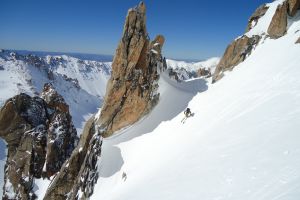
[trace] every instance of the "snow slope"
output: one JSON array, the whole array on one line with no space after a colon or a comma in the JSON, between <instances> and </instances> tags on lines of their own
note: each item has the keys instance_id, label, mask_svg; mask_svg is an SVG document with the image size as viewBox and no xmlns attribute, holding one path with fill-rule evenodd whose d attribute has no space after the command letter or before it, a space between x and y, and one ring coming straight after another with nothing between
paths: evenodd
<instances>
[{"instance_id":1,"label":"snow slope","mask_svg":"<svg viewBox=\"0 0 300 200\"><path fill-rule=\"evenodd\" d=\"M300 136L299 132L300 116L300 45L294 43L300 36L300 12L293 20L289 19L289 28L286 35L276 40L264 38L248 58L231 72L227 73L223 79L212 85L200 79L182 83L169 82L164 74L160 81L161 100L155 109L146 117L138 123L105 140L103 144L102 158L99 162L99 169L100 177L95 189L95 193L91 199L151 200L156 199L171 199L238 200L242 199L249 200L298 200L300 196ZM188 119L184 125L180 122L183 117L182 112L187 105L196 115ZM127 175L126 182L121 178L124 171ZM188 86L193 85L194 91Z\"/></svg>"}]
</instances>

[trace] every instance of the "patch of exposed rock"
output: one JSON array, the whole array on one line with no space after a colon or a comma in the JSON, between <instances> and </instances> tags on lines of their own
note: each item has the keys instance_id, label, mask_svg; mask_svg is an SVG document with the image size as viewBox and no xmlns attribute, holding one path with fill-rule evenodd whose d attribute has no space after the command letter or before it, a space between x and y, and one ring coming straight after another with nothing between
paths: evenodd
<instances>
[{"instance_id":1,"label":"patch of exposed rock","mask_svg":"<svg viewBox=\"0 0 300 200\"><path fill-rule=\"evenodd\" d=\"M278 38L282 36L286 33L287 23L287 3L286 1L282 4L278 5L277 9L276 9L275 13L272 18L271 22L268 28L268 33L271 38Z\"/></svg>"},{"instance_id":2,"label":"patch of exposed rock","mask_svg":"<svg viewBox=\"0 0 300 200\"><path fill-rule=\"evenodd\" d=\"M209 69L204 68L200 68L197 72L198 77L203 77L207 78L211 77L211 70Z\"/></svg>"},{"instance_id":3,"label":"patch of exposed rock","mask_svg":"<svg viewBox=\"0 0 300 200\"><path fill-rule=\"evenodd\" d=\"M245 60L247 56L251 54L253 48L257 45L261 38L261 36L255 35L249 38L246 34L232 42L226 49L224 54L217 67L214 73L212 80L213 83L222 78L224 71L233 69L237 65ZM287 20L288 14L293 17L300 8L300 0L287 0L278 5L270 23L267 30L267 34L270 38L275 39L279 38L286 34L287 28ZM264 4L257 9L252 15L249 20L246 32L250 31L257 23L260 18L268 11L268 7ZM298 40L296 43L300 42Z\"/></svg>"},{"instance_id":4,"label":"patch of exposed rock","mask_svg":"<svg viewBox=\"0 0 300 200\"><path fill-rule=\"evenodd\" d=\"M105 129L104 137L112 135L112 133L138 121L143 116L149 112L157 103L159 96L157 92L158 85L157 82L159 78L158 69L163 69L163 58L161 54L161 49L164 43L164 36L158 35L151 43L146 29L145 4L141 2L138 7L129 10L127 15L122 38L118 46L112 65L112 74L107 87L105 100L99 120L96 123Z\"/></svg>"},{"instance_id":5,"label":"patch of exposed rock","mask_svg":"<svg viewBox=\"0 0 300 200\"><path fill-rule=\"evenodd\" d=\"M288 5L288 14L293 17L294 16L296 15L298 9L299 11L300 7L300 0L289 0L287 1Z\"/></svg>"},{"instance_id":6,"label":"patch of exposed rock","mask_svg":"<svg viewBox=\"0 0 300 200\"><path fill-rule=\"evenodd\" d=\"M296 42L294 43L299 44L300 44L300 36Z\"/></svg>"},{"instance_id":7,"label":"patch of exposed rock","mask_svg":"<svg viewBox=\"0 0 300 200\"><path fill-rule=\"evenodd\" d=\"M262 5L256 9L256 10L251 16L248 21L248 26L247 24L246 32L250 31L252 28L253 27L257 24L258 20L263 16L264 16L267 11L269 7L266 6L266 4L264 4Z\"/></svg>"},{"instance_id":8,"label":"patch of exposed rock","mask_svg":"<svg viewBox=\"0 0 300 200\"><path fill-rule=\"evenodd\" d=\"M157 90L158 86L157 82L159 77L158 71L163 70L166 66L165 61L161 54L161 49L164 43L164 36L158 35L151 43L146 28L146 18L145 14L146 10L144 3L140 3L137 7L129 10L126 18L122 38L118 45L112 65L112 74L107 87L107 91L99 120L93 116L86 124L77 147L73 152L71 156L64 164L61 169L48 188L44 200L82 199L87 199L92 195L94 186L98 178L97 162L101 154L102 136L109 136L114 132L137 121L143 116L148 113L157 102L159 97Z\"/></svg>"},{"instance_id":9,"label":"patch of exposed rock","mask_svg":"<svg viewBox=\"0 0 300 200\"><path fill-rule=\"evenodd\" d=\"M246 58L252 51L258 43L261 37L256 35L250 38L245 35L233 41L227 48L222 58L217 66L213 76L213 82L217 81L218 80L223 77L223 72L229 70L231 70L237 65L246 59Z\"/></svg>"},{"instance_id":10,"label":"patch of exposed rock","mask_svg":"<svg viewBox=\"0 0 300 200\"><path fill-rule=\"evenodd\" d=\"M101 154L101 150L102 140L101 131L98 130L94 123L94 117L92 117L86 124L77 147L73 152L71 156L64 164L61 169L52 182L48 188L44 200L51 200L80 199L85 199L92 195L94 186L97 182L98 176L97 162Z\"/></svg>"},{"instance_id":11,"label":"patch of exposed rock","mask_svg":"<svg viewBox=\"0 0 300 200\"><path fill-rule=\"evenodd\" d=\"M31 97L25 94L19 94L7 101L0 111L0 137L6 141L8 149L8 153L5 168L5 177L3 193L3 199L35 199L36 197L33 190L34 178L48 178L54 174L59 170L66 159L70 156L78 141L76 130L73 125L71 117L69 113L68 107L63 98L53 89L51 85L46 84L41 97ZM51 98L53 104L49 104L46 99ZM64 109L60 109L63 105Z\"/></svg>"}]
</instances>

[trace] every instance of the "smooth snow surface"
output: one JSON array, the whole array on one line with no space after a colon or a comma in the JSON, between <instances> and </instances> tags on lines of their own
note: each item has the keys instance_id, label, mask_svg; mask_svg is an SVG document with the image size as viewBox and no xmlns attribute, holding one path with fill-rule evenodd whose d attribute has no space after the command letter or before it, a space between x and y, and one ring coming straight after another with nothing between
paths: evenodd
<instances>
[{"instance_id":1,"label":"smooth snow surface","mask_svg":"<svg viewBox=\"0 0 300 200\"><path fill-rule=\"evenodd\" d=\"M99 162L99 169L100 177L95 188L95 193L91 199L121 200L151 200L155 199L172 200L192 199L217 200L299 200L300 194L300 133L299 129L300 119L300 45L294 43L300 36L300 21L289 21L290 26L287 35L275 40L264 38L248 58L236 67L222 79L213 85L208 84L208 89L202 79L198 79L180 84L171 82L163 75L160 81L161 100L155 109L146 117L138 123L104 140L102 158ZM183 111L188 105L195 114L194 117L188 118L184 125L180 122L183 117ZM197 87L193 91L184 84L190 84ZM126 181L121 177L124 171L127 175Z\"/></svg>"}]
</instances>

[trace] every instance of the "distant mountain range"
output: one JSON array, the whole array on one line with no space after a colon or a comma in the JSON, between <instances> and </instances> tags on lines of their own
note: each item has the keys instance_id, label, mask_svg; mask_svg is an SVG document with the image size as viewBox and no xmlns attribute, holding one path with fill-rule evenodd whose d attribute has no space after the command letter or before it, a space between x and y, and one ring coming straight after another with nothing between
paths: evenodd
<instances>
[{"instance_id":1,"label":"distant mountain range","mask_svg":"<svg viewBox=\"0 0 300 200\"><path fill-rule=\"evenodd\" d=\"M81 60L90 60L102 62L111 62L113 59L113 55L97 54L82 53L62 52L41 51L20 50L8 49L7 49L6 50L18 53L19 54L24 55L33 54L41 57L44 56L50 55L53 56L57 56L66 55L77 58ZM169 59L177 61L194 62L199 62L207 60L205 59L194 59L176 58L169 58Z\"/></svg>"},{"instance_id":2,"label":"distant mountain range","mask_svg":"<svg viewBox=\"0 0 300 200\"><path fill-rule=\"evenodd\" d=\"M105 62L111 62L113 59L113 55L94 54L82 53L76 53L58 52L39 51L20 50L7 49L8 51L12 51L17 53L21 55L24 55L33 54L40 57L49 55L53 56L57 56L66 55L77 58L81 60L89 60Z\"/></svg>"}]
</instances>

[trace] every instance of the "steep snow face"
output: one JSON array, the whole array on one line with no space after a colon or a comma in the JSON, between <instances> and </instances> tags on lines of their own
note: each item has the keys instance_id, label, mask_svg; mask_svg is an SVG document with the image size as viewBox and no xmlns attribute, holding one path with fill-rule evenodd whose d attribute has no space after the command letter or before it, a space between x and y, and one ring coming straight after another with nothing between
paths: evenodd
<instances>
[{"instance_id":1,"label":"steep snow face","mask_svg":"<svg viewBox=\"0 0 300 200\"><path fill-rule=\"evenodd\" d=\"M81 88L89 93L89 94L100 97L104 97L106 88L106 84L111 72L111 63L106 61L106 63L94 61L84 60L80 60L76 58L64 55L62 56L47 56L46 59L48 64L51 64L56 58L57 60L62 59L62 61L57 62L54 66L54 70L59 74L65 75L69 78L76 79L80 87Z\"/></svg>"},{"instance_id":2,"label":"steep snow face","mask_svg":"<svg viewBox=\"0 0 300 200\"><path fill-rule=\"evenodd\" d=\"M181 199L264 200L298 200L300 195L300 136L299 132L300 114L300 45L294 43L300 36L299 12L293 20L289 19L289 28L286 35L276 40L264 38L248 58L222 79L213 85L209 84L207 90L200 89L205 87L205 83L197 82L201 79L180 83L169 82L162 75L161 86L161 100L151 114L133 126L121 131L115 136L103 140L103 151L99 169L100 177L95 189L95 193L91 199L122 199L126 200L145 199ZM194 115L182 125L183 111L186 106L190 107ZM195 86L196 90L190 94L188 83ZM121 177L126 174L127 179Z\"/></svg>"}]
</instances>

